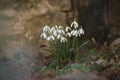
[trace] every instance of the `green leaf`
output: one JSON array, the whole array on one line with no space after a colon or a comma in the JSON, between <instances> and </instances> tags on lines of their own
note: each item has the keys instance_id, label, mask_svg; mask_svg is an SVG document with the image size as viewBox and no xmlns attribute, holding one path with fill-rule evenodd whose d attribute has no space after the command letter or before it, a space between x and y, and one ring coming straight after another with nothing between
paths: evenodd
<instances>
[{"instance_id":1,"label":"green leaf","mask_svg":"<svg viewBox=\"0 0 120 80\"><path fill-rule=\"evenodd\" d=\"M96 54L97 53L97 49L96 48L92 48L90 51L91 54Z\"/></svg>"}]
</instances>

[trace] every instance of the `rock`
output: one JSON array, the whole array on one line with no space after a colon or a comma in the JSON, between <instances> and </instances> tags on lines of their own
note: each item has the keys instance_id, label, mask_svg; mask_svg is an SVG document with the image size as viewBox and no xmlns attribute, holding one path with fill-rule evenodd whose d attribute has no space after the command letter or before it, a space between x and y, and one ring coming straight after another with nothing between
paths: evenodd
<instances>
[{"instance_id":1,"label":"rock","mask_svg":"<svg viewBox=\"0 0 120 80\"><path fill-rule=\"evenodd\" d=\"M95 73L90 73L88 74L77 71L78 72L69 73L69 74L57 77L56 77L52 80L108 80L106 78L99 75Z\"/></svg>"},{"instance_id":2,"label":"rock","mask_svg":"<svg viewBox=\"0 0 120 80\"><path fill-rule=\"evenodd\" d=\"M108 70L103 73L103 75L107 77L108 79L109 80L120 80L120 69L114 69L112 70Z\"/></svg>"},{"instance_id":3,"label":"rock","mask_svg":"<svg viewBox=\"0 0 120 80\"><path fill-rule=\"evenodd\" d=\"M54 72L50 72L43 74L45 73L39 73L41 74L33 76L28 80L108 80L106 78L96 73L84 73L77 71L75 72L70 73L63 75L59 76L55 76Z\"/></svg>"},{"instance_id":4,"label":"rock","mask_svg":"<svg viewBox=\"0 0 120 80\"><path fill-rule=\"evenodd\" d=\"M113 50L117 50L120 49L120 37L116 39L110 44L110 48Z\"/></svg>"}]
</instances>

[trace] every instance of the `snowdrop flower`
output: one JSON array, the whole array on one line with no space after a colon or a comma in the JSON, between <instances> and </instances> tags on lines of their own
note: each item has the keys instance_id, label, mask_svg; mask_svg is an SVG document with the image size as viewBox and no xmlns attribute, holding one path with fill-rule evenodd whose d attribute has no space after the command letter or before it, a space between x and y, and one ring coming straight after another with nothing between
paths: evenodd
<instances>
[{"instance_id":1,"label":"snowdrop flower","mask_svg":"<svg viewBox=\"0 0 120 80\"><path fill-rule=\"evenodd\" d=\"M55 40L54 36L49 36L48 38L47 36L47 41L50 41Z\"/></svg>"},{"instance_id":2,"label":"snowdrop flower","mask_svg":"<svg viewBox=\"0 0 120 80\"><path fill-rule=\"evenodd\" d=\"M57 36L58 34L59 33L55 30L53 33L54 36Z\"/></svg>"},{"instance_id":3,"label":"snowdrop flower","mask_svg":"<svg viewBox=\"0 0 120 80\"><path fill-rule=\"evenodd\" d=\"M72 29L70 27L66 27L65 31L67 32Z\"/></svg>"},{"instance_id":4,"label":"snowdrop flower","mask_svg":"<svg viewBox=\"0 0 120 80\"><path fill-rule=\"evenodd\" d=\"M78 35L78 31L77 30L73 30L72 32L71 30L71 35L72 35L77 37Z\"/></svg>"},{"instance_id":5,"label":"snowdrop flower","mask_svg":"<svg viewBox=\"0 0 120 80\"><path fill-rule=\"evenodd\" d=\"M74 29L72 32L71 30L71 35L75 34L74 33Z\"/></svg>"},{"instance_id":6,"label":"snowdrop flower","mask_svg":"<svg viewBox=\"0 0 120 80\"><path fill-rule=\"evenodd\" d=\"M55 29L58 29L58 27L59 26L55 25Z\"/></svg>"},{"instance_id":7,"label":"snowdrop flower","mask_svg":"<svg viewBox=\"0 0 120 80\"><path fill-rule=\"evenodd\" d=\"M52 27L50 30L51 33L57 30L54 28L56 27Z\"/></svg>"},{"instance_id":8,"label":"snowdrop flower","mask_svg":"<svg viewBox=\"0 0 120 80\"><path fill-rule=\"evenodd\" d=\"M43 28L43 32L50 32L50 27L48 26L46 26Z\"/></svg>"},{"instance_id":9,"label":"snowdrop flower","mask_svg":"<svg viewBox=\"0 0 120 80\"><path fill-rule=\"evenodd\" d=\"M78 28L78 24L75 20L71 23L71 27L74 27L75 29Z\"/></svg>"},{"instance_id":10,"label":"snowdrop flower","mask_svg":"<svg viewBox=\"0 0 120 80\"><path fill-rule=\"evenodd\" d=\"M55 27L52 27L50 31L50 33L54 35L55 36L57 36L57 29L56 31Z\"/></svg>"},{"instance_id":11,"label":"snowdrop flower","mask_svg":"<svg viewBox=\"0 0 120 80\"><path fill-rule=\"evenodd\" d=\"M67 39L65 37L61 37L60 43L61 42L62 43L63 41L63 43L67 41Z\"/></svg>"},{"instance_id":12,"label":"snowdrop flower","mask_svg":"<svg viewBox=\"0 0 120 80\"><path fill-rule=\"evenodd\" d=\"M81 35L80 31L79 30L78 32L79 38Z\"/></svg>"},{"instance_id":13,"label":"snowdrop flower","mask_svg":"<svg viewBox=\"0 0 120 80\"><path fill-rule=\"evenodd\" d=\"M47 41L50 41L51 39L51 37L47 37Z\"/></svg>"},{"instance_id":14,"label":"snowdrop flower","mask_svg":"<svg viewBox=\"0 0 120 80\"><path fill-rule=\"evenodd\" d=\"M69 33L66 33L66 36L71 37L71 33L67 32Z\"/></svg>"},{"instance_id":15,"label":"snowdrop flower","mask_svg":"<svg viewBox=\"0 0 120 80\"><path fill-rule=\"evenodd\" d=\"M61 33L61 35L66 33L63 31L65 30L57 30L60 35Z\"/></svg>"},{"instance_id":16,"label":"snowdrop flower","mask_svg":"<svg viewBox=\"0 0 120 80\"><path fill-rule=\"evenodd\" d=\"M63 26L59 26L59 29L63 29Z\"/></svg>"},{"instance_id":17,"label":"snowdrop flower","mask_svg":"<svg viewBox=\"0 0 120 80\"><path fill-rule=\"evenodd\" d=\"M47 38L47 34L43 32L41 35L41 37L45 38L46 39Z\"/></svg>"},{"instance_id":18,"label":"snowdrop flower","mask_svg":"<svg viewBox=\"0 0 120 80\"><path fill-rule=\"evenodd\" d=\"M79 33L82 34L84 34L84 30L81 28L80 30L79 28Z\"/></svg>"},{"instance_id":19,"label":"snowdrop flower","mask_svg":"<svg viewBox=\"0 0 120 80\"><path fill-rule=\"evenodd\" d=\"M57 37L57 39L61 39L62 36L59 34Z\"/></svg>"},{"instance_id":20,"label":"snowdrop flower","mask_svg":"<svg viewBox=\"0 0 120 80\"><path fill-rule=\"evenodd\" d=\"M55 40L54 36L51 36L52 40Z\"/></svg>"}]
</instances>

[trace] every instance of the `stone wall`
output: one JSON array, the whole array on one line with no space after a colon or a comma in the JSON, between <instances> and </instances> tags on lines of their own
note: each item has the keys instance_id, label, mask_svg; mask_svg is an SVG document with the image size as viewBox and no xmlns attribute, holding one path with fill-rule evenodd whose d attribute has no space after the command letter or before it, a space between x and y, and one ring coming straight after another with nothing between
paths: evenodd
<instances>
[{"instance_id":1,"label":"stone wall","mask_svg":"<svg viewBox=\"0 0 120 80\"><path fill-rule=\"evenodd\" d=\"M3 0L0 2L1 6L0 6L2 10L1 11L2 14L6 16L9 16L14 19L11 20L10 24L5 24L5 26L3 29L2 26L0 28L2 28L2 33L3 31L4 28L6 35L5 33L3 40L4 41L9 38L13 37L15 37L11 39L13 40L8 40L8 42L10 42L14 40L16 41L16 39L23 42L25 41L30 43L31 44L35 47L37 46L37 51L39 47L39 45L45 45L47 44L44 40L40 38L40 33L42 32L42 28L47 24L47 25L64 24L65 24L65 14L61 12L61 7L63 6L59 0L28 0L9 0L5 1ZM3 19L0 21L3 22ZM5 16L0 15L3 17ZM7 26L7 29L5 28ZM7 23L9 23L8 21ZM11 24L11 28L10 26Z\"/></svg>"},{"instance_id":2,"label":"stone wall","mask_svg":"<svg viewBox=\"0 0 120 80\"><path fill-rule=\"evenodd\" d=\"M63 24L65 23L65 19L64 14L60 12L60 8L61 4L59 3L62 1L58 0L1 0L0 3L0 79L3 80L26 80L26 79L31 73L32 71L33 73L35 68L36 70L36 64L35 66L36 61L35 58L38 54L40 50L40 53L46 54L49 52L44 52L38 47L41 45L47 45L47 44L44 40L40 38L40 34L42 31L42 29L46 24L50 25L59 24ZM41 60L39 60L39 69L42 64ZM42 56L41 58L43 58Z\"/></svg>"},{"instance_id":3,"label":"stone wall","mask_svg":"<svg viewBox=\"0 0 120 80\"><path fill-rule=\"evenodd\" d=\"M35 2L31 3L31 2L24 5L24 9L17 14L18 16L18 20L15 26L17 27L18 25L22 25L22 28L23 26L25 30L24 33L24 37L29 41L35 42L36 44L40 43L40 44L42 43L43 45L43 41L44 40L40 39L40 33L42 32L42 28L46 25L64 24L65 24L65 19L64 12L63 14L60 10L62 5L59 3L62 1L55 0L49 1L51 0L35 0ZM39 42L37 41L40 40Z\"/></svg>"}]
</instances>

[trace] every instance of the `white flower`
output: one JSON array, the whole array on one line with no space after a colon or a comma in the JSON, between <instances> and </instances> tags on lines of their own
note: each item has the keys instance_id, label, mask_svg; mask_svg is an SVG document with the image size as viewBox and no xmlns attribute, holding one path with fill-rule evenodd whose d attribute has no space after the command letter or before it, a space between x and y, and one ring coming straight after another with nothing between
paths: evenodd
<instances>
[{"instance_id":1,"label":"white flower","mask_svg":"<svg viewBox=\"0 0 120 80\"><path fill-rule=\"evenodd\" d=\"M72 29L70 27L66 27L65 31L66 29L66 33L67 32Z\"/></svg>"},{"instance_id":2,"label":"white flower","mask_svg":"<svg viewBox=\"0 0 120 80\"><path fill-rule=\"evenodd\" d=\"M55 40L54 36L51 36L52 40Z\"/></svg>"},{"instance_id":3,"label":"white flower","mask_svg":"<svg viewBox=\"0 0 120 80\"><path fill-rule=\"evenodd\" d=\"M51 33L57 30L54 28L56 27L52 27L50 30Z\"/></svg>"},{"instance_id":4,"label":"white flower","mask_svg":"<svg viewBox=\"0 0 120 80\"><path fill-rule=\"evenodd\" d=\"M47 37L47 41L50 41L51 39L51 37Z\"/></svg>"},{"instance_id":5,"label":"white flower","mask_svg":"<svg viewBox=\"0 0 120 80\"><path fill-rule=\"evenodd\" d=\"M60 34L65 34L64 30L58 30L56 31Z\"/></svg>"},{"instance_id":6,"label":"white flower","mask_svg":"<svg viewBox=\"0 0 120 80\"><path fill-rule=\"evenodd\" d=\"M63 29L63 26L59 26L59 29Z\"/></svg>"},{"instance_id":7,"label":"white flower","mask_svg":"<svg viewBox=\"0 0 120 80\"><path fill-rule=\"evenodd\" d=\"M54 35L55 36L57 36L57 29L56 31L55 27L52 27L50 31L50 33Z\"/></svg>"},{"instance_id":8,"label":"white flower","mask_svg":"<svg viewBox=\"0 0 120 80\"><path fill-rule=\"evenodd\" d=\"M62 36L59 34L57 37L57 39L61 39Z\"/></svg>"},{"instance_id":9,"label":"white flower","mask_svg":"<svg viewBox=\"0 0 120 80\"><path fill-rule=\"evenodd\" d=\"M79 30L79 34L84 34L84 30L82 28L80 29Z\"/></svg>"},{"instance_id":10,"label":"white flower","mask_svg":"<svg viewBox=\"0 0 120 80\"><path fill-rule=\"evenodd\" d=\"M76 37L78 37L78 34L75 34Z\"/></svg>"},{"instance_id":11,"label":"white flower","mask_svg":"<svg viewBox=\"0 0 120 80\"><path fill-rule=\"evenodd\" d=\"M71 23L71 27L78 28L78 24L75 20Z\"/></svg>"},{"instance_id":12,"label":"white flower","mask_svg":"<svg viewBox=\"0 0 120 80\"><path fill-rule=\"evenodd\" d=\"M79 38L81 36L80 32L78 31Z\"/></svg>"},{"instance_id":13,"label":"white flower","mask_svg":"<svg viewBox=\"0 0 120 80\"><path fill-rule=\"evenodd\" d=\"M50 27L48 26L46 26L43 28L43 32L50 32Z\"/></svg>"},{"instance_id":14,"label":"white flower","mask_svg":"<svg viewBox=\"0 0 120 80\"><path fill-rule=\"evenodd\" d=\"M58 27L59 26L55 25L55 29L58 29Z\"/></svg>"},{"instance_id":15,"label":"white flower","mask_svg":"<svg viewBox=\"0 0 120 80\"><path fill-rule=\"evenodd\" d=\"M67 39L65 37L61 37L60 43L61 42L62 43L63 41L63 43L67 41Z\"/></svg>"},{"instance_id":16,"label":"white flower","mask_svg":"<svg viewBox=\"0 0 120 80\"><path fill-rule=\"evenodd\" d=\"M47 38L47 34L43 32L41 35L41 37L45 38L46 39Z\"/></svg>"},{"instance_id":17,"label":"white flower","mask_svg":"<svg viewBox=\"0 0 120 80\"><path fill-rule=\"evenodd\" d=\"M47 41L50 41L55 40L54 36L49 36L48 38L47 36Z\"/></svg>"},{"instance_id":18,"label":"white flower","mask_svg":"<svg viewBox=\"0 0 120 80\"><path fill-rule=\"evenodd\" d=\"M69 33L66 33L66 36L71 37L71 33L67 32Z\"/></svg>"},{"instance_id":19,"label":"white flower","mask_svg":"<svg viewBox=\"0 0 120 80\"><path fill-rule=\"evenodd\" d=\"M57 36L58 31L57 33L56 29L53 33L54 36Z\"/></svg>"},{"instance_id":20,"label":"white flower","mask_svg":"<svg viewBox=\"0 0 120 80\"><path fill-rule=\"evenodd\" d=\"M73 30L72 32L71 30L71 35L76 36L78 35L78 31L77 30Z\"/></svg>"}]
</instances>

